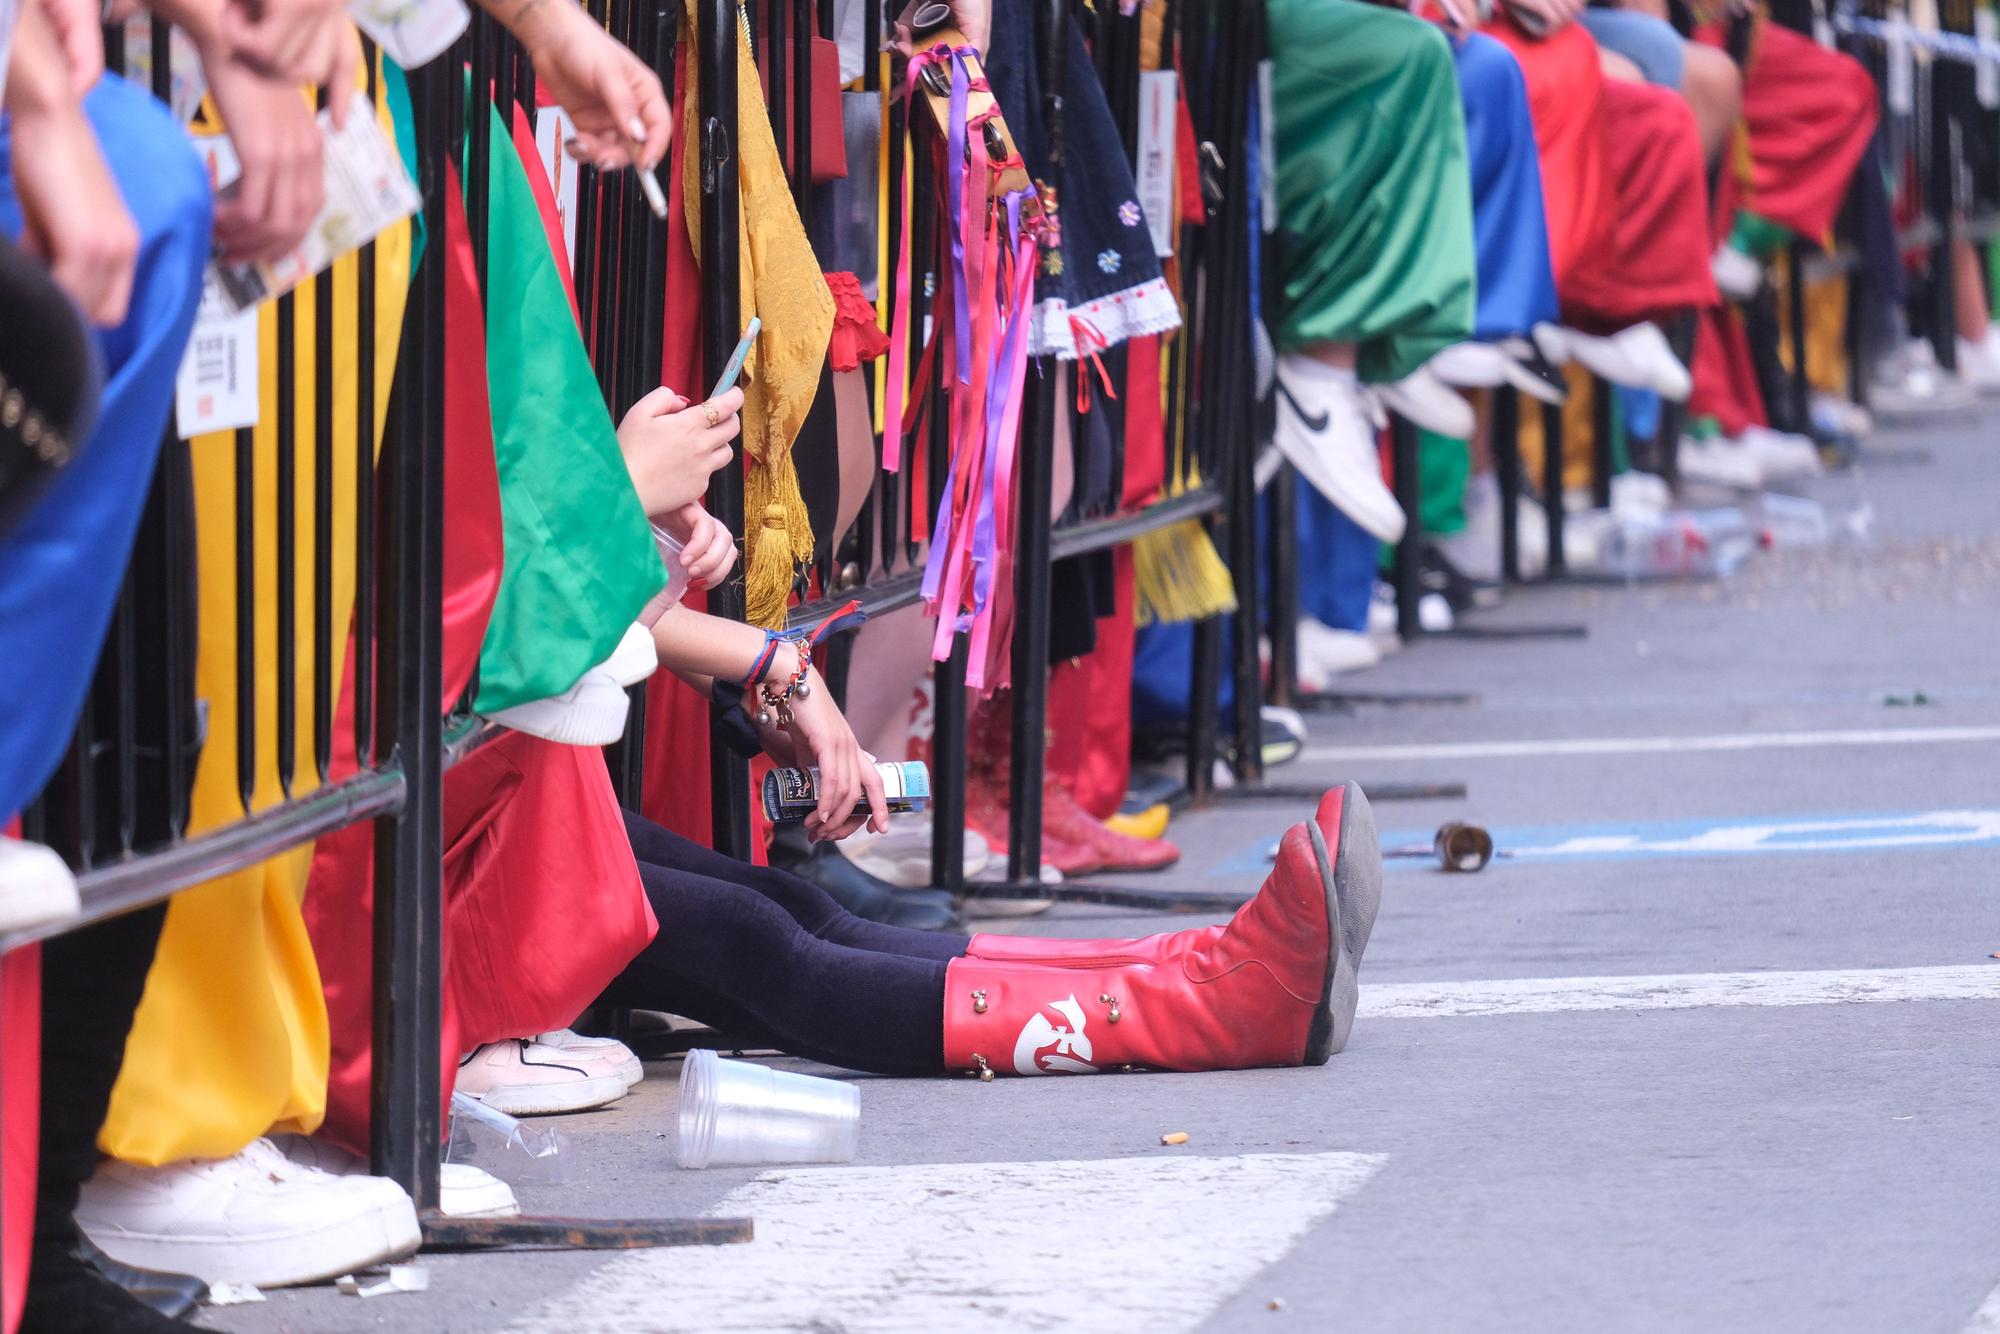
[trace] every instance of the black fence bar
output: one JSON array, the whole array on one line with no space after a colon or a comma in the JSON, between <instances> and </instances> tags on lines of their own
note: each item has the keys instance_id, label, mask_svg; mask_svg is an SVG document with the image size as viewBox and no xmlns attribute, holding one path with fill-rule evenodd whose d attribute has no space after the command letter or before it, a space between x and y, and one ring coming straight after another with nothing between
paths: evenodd
<instances>
[{"instance_id":1,"label":"black fence bar","mask_svg":"<svg viewBox=\"0 0 2000 1334\"><path fill-rule=\"evenodd\" d=\"M702 365L704 380L720 374L741 334L738 276L738 208L736 137L737 80L736 9L728 0L702 0L697 35L700 215ZM750 819L748 765L723 743L710 746L714 848L745 860L749 855ZM733 533L744 532L743 481L740 468L721 467L710 478L705 507ZM744 615L744 594L740 583L732 580L708 593L709 612L740 621Z\"/></svg>"},{"instance_id":2,"label":"black fence bar","mask_svg":"<svg viewBox=\"0 0 2000 1334\"><path fill-rule=\"evenodd\" d=\"M1522 490L1521 459L1519 434L1521 402L1518 390L1508 384L1493 390L1489 434L1489 452L1493 463L1500 513L1500 566L1503 582L1517 585L1522 579L1519 555L1519 508Z\"/></svg>"},{"instance_id":3,"label":"black fence bar","mask_svg":"<svg viewBox=\"0 0 2000 1334\"><path fill-rule=\"evenodd\" d=\"M1405 419L1397 417L1391 419L1390 434L1395 499L1407 518L1405 532L1392 551L1392 571L1398 632L1406 642L1414 640L1422 631L1419 606L1422 594L1420 550L1422 539L1418 452L1420 444L1417 427Z\"/></svg>"},{"instance_id":4,"label":"black fence bar","mask_svg":"<svg viewBox=\"0 0 2000 1334\"><path fill-rule=\"evenodd\" d=\"M386 528L383 536L381 653L396 668L378 712L377 751L395 756L405 778L404 801L395 816L377 821L374 850L371 1170L405 1188L421 1215L433 1214L439 1201L442 938L442 638L444 266L434 246L411 280L384 477ZM408 75L418 143L416 169L429 235L440 242L446 234L445 170L457 60L441 59Z\"/></svg>"},{"instance_id":5,"label":"black fence bar","mask_svg":"<svg viewBox=\"0 0 2000 1334\"><path fill-rule=\"evenodd\" d=\"M295 297L289 292L276 300L277 321L275 507L275 645L276 669L275 760L280 789L285 797L291 797L295 775L297 704L297 608L296 604L297 516L297 350Z\"/></svg>"},{"instance_id":6,"label":"black fence bar","mask_svg":"<svg viewBox=\"0 0 2000 1334\"><path fill-rule=\"evenodd\" d=\"M1550 578L1559 577L1566 573L1564 534L1564 444L1563 409L1561 405L1543 403L1542 407L1543 459L1541 494L1546 517L1547 541L1546 571Z\"/></svg>"},{"instance_id":7,"label":"black fence bar","mask_svg":"<svg viewBox=\"0 0 2000 1334\"><path fill-rule=\"evenodd\" d=\"M1593 376L1591 380L1592 435L1591 478L1592 504L1601 509L1609 509L1611 502L1611 481L1615 470L1614 439L1617 418L1618 398L1616 389L1601 377Z\"/></svg>"}]
</instances>

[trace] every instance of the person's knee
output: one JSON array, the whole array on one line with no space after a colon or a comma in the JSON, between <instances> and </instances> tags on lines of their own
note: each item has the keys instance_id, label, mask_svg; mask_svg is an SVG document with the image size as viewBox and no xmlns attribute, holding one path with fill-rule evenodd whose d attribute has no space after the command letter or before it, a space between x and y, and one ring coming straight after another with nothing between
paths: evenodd
<instances>
[{"instance_id":1,"label":"person's knee","mask_svg":"<svg viewBox=\"0 0 2000 1334\"><path fill-rule=\"evenodd\" d=\"M1734 60L1723 50L1697 43L1689 43L1686 48L1682 92L1689 102L1706 121L1734 122L1740 115L1743 91L1742 76Z\"/></svg>"},{"instance_id":2,"label":"person's knee","mask_svg":"<svg viewBox=\"0 0 2000 1334\"><path fill-rule=\"evenodd\" d=\"M1605 77L1628 83L1647 83L1644 73L1636 63L1627 57L1609 49L1599 48L1599 65Z\"/></svg>"}]
</instances>

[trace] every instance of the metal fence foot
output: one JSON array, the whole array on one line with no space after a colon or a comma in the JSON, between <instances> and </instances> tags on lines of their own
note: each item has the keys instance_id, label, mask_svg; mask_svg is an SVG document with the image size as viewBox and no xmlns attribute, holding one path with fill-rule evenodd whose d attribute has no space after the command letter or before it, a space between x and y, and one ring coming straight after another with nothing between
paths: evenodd
<instances>
[{"instance_id":1,"label":"metal fence foot","mask_svg":"<svg viewBox=\"0 0 2000 1334\"><path fill-rule=\"evenodd\" d=\"M515 1249L620 1250L675 1246L714 1245L750 1242L754 1235L752 1219L720 1218L608 1220L555 1217L456 1218L433 1213L422 1218L423 1249L428 1252L444 1252Z\"/></svg>"}]
</instances>

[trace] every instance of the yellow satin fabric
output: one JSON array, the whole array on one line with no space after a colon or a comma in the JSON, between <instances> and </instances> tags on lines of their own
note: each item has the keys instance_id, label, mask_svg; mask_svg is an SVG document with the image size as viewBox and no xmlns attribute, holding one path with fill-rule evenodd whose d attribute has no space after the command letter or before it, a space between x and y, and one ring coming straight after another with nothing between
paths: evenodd
<instances>
[{"instance_id":1,"label":"yellow satin fabric","mask_svg":"<svg viewBox=\"0 0 2000 1334\"><path fill-rule=\"evenodd\" d=\"M738 108L740 319L761 316L765 324L745 364L741 441L751 461L745 480L746 619L759 626L782 626L796 565L813 557L812 529L790 454L817 392L834 322L834 304L787 183L747 36L738 28ZM683 183L688 235L698 263L700 259L700 154L685 153ZM682 129L687 145L699 144L697 98L687 98ZM691 26L684 30L683 50L695 50ZM687 387L689 397L709 386Z\"/></svg>"},{"instance_id":2,"label":"yellow satin fabric","mask_svg":"<svg viewBox=\"0 0 2000 1334\"><path fill-rule=\"evenodd\" d=\"M324 1115L329 1046L325 1001L300 909L313 849L310 844L174 897L99 1144L115 1157L146 1165L231 1154L273 1129L311 1131ZM192 440L199 584L197 691L208 703L208 732L191 800L190 835L229 824L243 816L237 773L235 433L219 433ZM259 316L261 418L254 432L256 683L253 710L257 758L252 808L262 810L282 801L276 758L277 316L271 301ZM315 286L309 280L294 295L295 445L295 618L297 713L293 796L318 786L312 743L314 634ZM349 255L333 268L333 469L331 618L337 699L354 593L359 255ZM410 226L402 223L377 239L375 254L374 441L381 441L410 273ZM376 115L394 139L385 106Z\"/></svg>"}]
</instances>

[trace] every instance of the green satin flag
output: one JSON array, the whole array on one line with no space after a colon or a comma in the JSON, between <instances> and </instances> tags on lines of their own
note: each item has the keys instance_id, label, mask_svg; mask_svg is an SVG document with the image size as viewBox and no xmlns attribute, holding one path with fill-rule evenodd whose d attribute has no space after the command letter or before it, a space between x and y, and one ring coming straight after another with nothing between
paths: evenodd
<instances>
[{"instance_id":1,"label":"green satin flag","mask_svg":"<svg viewBox=\"0 0 2000 1334\"><path fill-rule=\"evenodd\" d=\"M481 653L476 709L482 714L562 693L591 667L607 659L643 607L665 587L665 572L628 471L509 127L494 113L490 141L489 235L486 304L489 391L503 516L505 567Z\"/></svg>"},{"instance_id":2,"label":"green satin flag","mask_svg":"<svg viewBox=\"0 0 2000 1334\"><path fill-rule=\"evenodd\" d=\"M1444 347L1469 338L1473 326L1476 258L1464 118L1453 58L1445 35L1431 23L1357 0L1268 0L1278 198L1286 301L1278 339L1287 349L1320 342L1358 343L1360 379L1379 384L1404 378Z\"/></svg>"}]
</instances>

